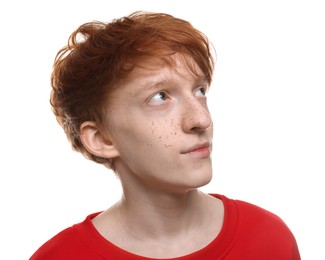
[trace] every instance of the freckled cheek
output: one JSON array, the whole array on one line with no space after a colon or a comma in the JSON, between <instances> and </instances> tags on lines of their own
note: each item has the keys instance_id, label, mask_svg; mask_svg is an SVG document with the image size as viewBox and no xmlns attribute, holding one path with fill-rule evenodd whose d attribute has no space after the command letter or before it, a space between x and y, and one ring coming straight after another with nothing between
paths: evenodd
<instances>
[{"instance_id":1,"label":"freckled cheek","mask_svg":"<svg viewBox=\"0 0 325 260\"><path fill-rule=\"evenodd\" d=\"M169 120L159 121L152 121L150 125L147 128L148 139L146 143L146 145L152 147L158 144L165 148L169 148L173 146L173 144L175 141L175 136L179 135L177 130L179 125L172 119Z\"/></svg>"}]
</instances>

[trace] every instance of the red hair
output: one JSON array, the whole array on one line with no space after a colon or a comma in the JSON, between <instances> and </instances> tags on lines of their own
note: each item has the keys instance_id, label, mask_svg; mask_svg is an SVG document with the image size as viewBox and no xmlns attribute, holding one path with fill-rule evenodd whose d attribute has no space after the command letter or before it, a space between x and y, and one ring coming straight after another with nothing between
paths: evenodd
<instances>
[{"instance_id":1,"label":"red hair","mask_svg":"<svg viewBox=\"0 0 325 260\"><path fill-rule=\"evenodd\" d=\"M121 79L127 77L134 67L145 59L153 57L163 59L168 62L168 57L176 53L191 57L205 75L207 81L211 84L214 64L213 58L211 54L209 41L205 35L196 29L188 22L170 15L161 13L153 13L135 12L128 16L116 19L109 23L95 21L81 25L69 38L68 45L61 49L56 56L51 77L52 92L50 101L55 115L58 121L63 128L73 148L95 162L107 164L108 160L104 158L100 158L88 152L84 147L80 139L79 133L80 125L86 121L95 121L100 127L103 123L104 106L107 102L107 98L114 85Z\"/></svg>"}]
</instances>

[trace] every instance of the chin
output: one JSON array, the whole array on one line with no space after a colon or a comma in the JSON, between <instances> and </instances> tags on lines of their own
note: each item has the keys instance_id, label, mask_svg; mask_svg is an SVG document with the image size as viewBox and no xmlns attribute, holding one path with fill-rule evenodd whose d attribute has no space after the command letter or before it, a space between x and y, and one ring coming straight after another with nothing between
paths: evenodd
<instances>
[{"instance_id":1,"label":"chin","mask_svg":"<svg viewBox=\"0 0 325 260\"><path fill-rule=\"evenodd\" d=\"M199 188L204 186L208 184L209 184L212 179L212 170L210 169L208 170L201 171L203 170L201 170L196 173L195 173L190 177L192 178L188 178L188 186L190 186L193 188Z\"/></svg>"},{"instance_id":2,"label":"chin","mask_svg":"<svg viewBox=\"0 0 325 260\"><path fill-rule=\"evenodd\" d=\"M207 178L203 179L198 188L201 187L202 187L210 183L212 179L212 175L211 173L208 177L207 175Z\"/></svg>"}]
</instances>

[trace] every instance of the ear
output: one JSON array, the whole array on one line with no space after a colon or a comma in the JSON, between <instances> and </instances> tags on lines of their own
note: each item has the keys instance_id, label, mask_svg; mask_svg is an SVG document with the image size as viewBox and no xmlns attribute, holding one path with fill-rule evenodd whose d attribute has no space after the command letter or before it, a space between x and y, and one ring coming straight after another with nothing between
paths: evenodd
<instances>
[{"instance_id":1,"label":"ear","mask_svg":"<svg viewBox=\"0 0 325 260\"><path fill-rule=\"evenodd\" d=\"M92 154L100 157L110 159L119 156L119 152L118 151L108 136L101 132L96 123L92 121L86 121L81 124L80 129L80 137L83 144L87 151Z\"/></svg>"}]
</instances>

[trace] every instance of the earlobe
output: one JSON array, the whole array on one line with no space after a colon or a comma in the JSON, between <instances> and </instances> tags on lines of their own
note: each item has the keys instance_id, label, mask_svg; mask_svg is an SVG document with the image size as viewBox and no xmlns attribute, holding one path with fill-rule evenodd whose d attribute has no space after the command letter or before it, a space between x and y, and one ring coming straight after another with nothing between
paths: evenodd
<instances>
[{"instance_id":1,"label":"earlobe","mask_svg":"<svg viewBox=\"0 0 325 260\"><path fill-rule=\"evenodd\" d=\"M118 151L111 140L100 130L95 122L91 121L86 121L81 124L80 129L80 138L84 146L87 150L90 153L103 158L111 159L116 157L120 155Z\"/></svg>"}]
</instances>

